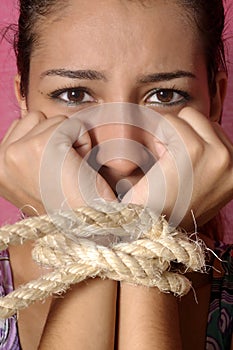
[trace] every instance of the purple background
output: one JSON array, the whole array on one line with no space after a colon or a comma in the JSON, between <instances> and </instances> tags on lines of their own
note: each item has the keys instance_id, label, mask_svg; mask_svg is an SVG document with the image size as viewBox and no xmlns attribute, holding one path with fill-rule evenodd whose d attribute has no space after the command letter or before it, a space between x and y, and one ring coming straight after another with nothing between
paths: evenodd
<instances>
[{"instance_id":1,"label":"purple background","mask_svg":"<svg viewBox=\"0 0 233 350\"><path fill-rule=\"evenodd\" d=\"M14 53L11 45L4 40L0 46L0 139L2 137L13 120L19 116L19 113L16 100L15 100L13 84L16 71ZM226 31L225 36L226 38L227 58L229 74L229 83L228 92L225 105L223 117L223 126L226 132L233 141L233 119L232 115L233 111L233 0L226 0ZM17 11L16 0L1 0L0 9L0 29L9 24L15 23L17 18ZM11 223L20 218L19 210L0 198L0 224ZM225 219L225 240L228 242L233 242L233 200L223 211Z\"/></svg>"}]
</instances>

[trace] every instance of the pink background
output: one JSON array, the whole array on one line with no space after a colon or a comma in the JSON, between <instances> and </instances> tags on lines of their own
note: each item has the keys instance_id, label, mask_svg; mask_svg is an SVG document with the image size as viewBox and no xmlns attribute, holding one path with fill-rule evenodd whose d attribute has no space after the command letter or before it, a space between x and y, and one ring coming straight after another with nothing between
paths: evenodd
<instances>
[{"instance_id":1,"label":"pink background","mask_svg":"<svg viewBox=\"0 0 233 350\"><path fill-rule=\"evenodd\" d=\"M13 120L18 117L19 113L16 101L14 95L13 82L16 71L14 55L11 45L4 41L0 44L0 139L2 137ZM226 12L227 16L226 23L226 32L225 36L227 40L226 43L228 54L229 86L225 106L223 118L223 126L226 132L233 141L233 119L232 115L233 109L233 0L226 0ZM0 13L0 29L5 26L16 22L17 17L16 0L1 0ZM4 200L0 198L0 225L13 222L20 217L18 209L15 208ZM228 243L233 241L233 233L232 229L233 225L233 200L225 209L224 207L225 227L225 239Z\"/></svg>"}]
</instances>

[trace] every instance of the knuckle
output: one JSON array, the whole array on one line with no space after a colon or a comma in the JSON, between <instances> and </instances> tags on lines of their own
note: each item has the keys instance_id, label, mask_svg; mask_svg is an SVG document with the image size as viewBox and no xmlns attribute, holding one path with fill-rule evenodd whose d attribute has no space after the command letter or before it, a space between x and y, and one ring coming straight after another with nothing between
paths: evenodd
<instances>
[{"instance_id":1,"label":"knuckle","mask_svg":"<svg viewBox=\"0 0 233 350\"><path fill-rule=\"evenodd\" d=\"M208 162L209 166L212 170L215 175L216 178L223 177L225 178L230 172L233 176L233 157L230 151L226 146L222 144L218 144L216 148L215 146L211 151Z\"/></svg>"},{"instance_id":2,"label":"knuckle","mask_svg":"<svg viewBox=\"0 0 233 350\"><path fill-rule=\"evenodd\" d=\"M219 162L222 169L226 171L231 169L232 173L233 171L233 155L227 147L223 146L221 147L221 151L219 155Z\"/></svg>"},{"instance_id":3,"label":"knuckle","mask_svg":"<svg viewBox=\"0 0 233 350\"><path fill-rule=\"evenodd\" d=\"M36 157L41 155L46 145L46 141L41 137L37 136L31 139L30 142L25 142L24 148L26 153L34 155Z\"/></svg>"},{"instance_id":4,"label":"knuckle","mask_svg":"<svg viewBox=\"0 0 233 350\"><path fill-rule=\"evenodd\" d=\"M64 115L57 115L52 117L54 123L58 124L59 122L59 124L65 121L66 119L67 121L67 117Z\"/></svg>"},{"instance_id":5,"label":"knuckle","mask_svg":"<svg viewBox=\"0 0 233 350\"><path fill-rule=\"evenodd\" d=\"M4 163L7 166L17 164L20 160L20 156L19 158L20 153L16 143L11 143L5 150L3 155Z\"/></svg>"},{"instance_id":6,"label":"knuckle","mask_svg":"<svg viewBox=\"0 0 233 350\"><path fill-rule=\"evenodd\" d=\"M194 112L193 108L189 106L187 106L183 108L179 111L178 116L182 118L184 116L187 114L192 113Z\"/></svg>"},{"instance_id":7,"label":"knuckle","mask_svg":"<svg viewBox=\"0 0 233 350\"><path fill-rule=\"evenodd\" d=\"M47 118L45 116L42 112L38 111L33 111L27 114L27 118L30 118L31 121L33 121L38 124L39 123Z\"/></svg>"},{"instance_id":8,"label":"knuckle","mask_svg":"<svg viewBox=\"0 0 233 350\"><path fill-rule=\"evenodd\" d=\"M192 141L189 148L189 154L193 162L195 162L202 158L205 152L205 144L203 142L199 142L195 144L192 144Z\"/></svg>"},{"instance_id":9,"label":"knuckle","mask_svg":"<svg viewBox=\"0 0 233 350\"><path fill-rule=\"evenodd\" d=\"M38 156L40 156L43 150L43 146L41 140L38 138L34 138L29 141L14 142L7 146L5 150L3 155L4 163L6 167L14 168L18 168L20 164L24 164L28 162L29 160L33 159L34 162Z\"/></svg>"}]
</instances>

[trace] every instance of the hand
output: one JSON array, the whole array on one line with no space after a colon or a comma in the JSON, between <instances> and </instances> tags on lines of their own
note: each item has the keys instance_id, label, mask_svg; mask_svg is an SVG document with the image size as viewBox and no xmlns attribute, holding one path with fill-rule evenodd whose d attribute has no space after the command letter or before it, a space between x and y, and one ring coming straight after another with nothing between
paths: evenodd
<instances>
[{"instance_id":1,"label":"hand","mask_svg":"<svg viewBox=\"0 0 233 350\"><path fill-rule=\"evenodd\" d=\"M88 133L83 133L83 128L79 120L75 119L69 119L61 115L47 119L45 115L40 112L32 112L22 119L16 120L11 126L5 136L0 145L0 195L21 209L28 215L42 214L47 210L59 209L64 206L64 199L70 207L85 205L87 200L95 199L101 197L107 199L111 199L115 198L110 188L101 176L88 166L82 157L91 149L91 142ZM82 169L81 173L83 181L81 191L76 179L82 164ZM86 192L87 187L89 197L82 197L82 193ZM63 169L56 169L60 164Z\"/></svg>"},{"instance_id":2,"label":"hand","mask_svg":"<svg viewBox=\"0 0 233 350\"><path fill-rule=\"evenodd\" d=\"M193 212L197 224L201 225L207 222L229 201L233 198L233 146L231 142L224 133L221 127L218 123L212 122L200 113L189 107L185 107L177 116L167 115L164 117L177 131L178 138L174 137L168 133L167 138L167 150L163 153L158 161L149 171L125 196L123 201L146 205L158 212L159 211L166 215L176 226L179 224L187 229L194 228L192 213ZM179 152L181 147L179 143L180 137L183 142L187 152ZM193 171L190 175L190 169Z\"/></svg>"}]
</instances>

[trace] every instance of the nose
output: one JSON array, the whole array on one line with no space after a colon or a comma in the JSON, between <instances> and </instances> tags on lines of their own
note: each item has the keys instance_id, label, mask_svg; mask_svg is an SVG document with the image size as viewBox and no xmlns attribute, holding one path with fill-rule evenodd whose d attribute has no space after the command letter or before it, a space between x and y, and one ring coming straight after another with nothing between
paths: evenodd
<instances>
[{"instance_id":1,"label":"nose","mask_svg":"<svg viewBox=\"0 0 233 350\"><path fill-rule=\"evenodd\" d=\"M134 172L135 170L139 168L143 170L148 163L150 159L150 154L146 147L142 136L140 132L136 127L128 125L112 125L106 126L106 125L101 127L96 130L95 135L95 139L98 149L96 159L99 164L108 168L115 172L119 173L123 176L128 176Z\"/></svg>"},{"instance_id":2,"label":"nose","mask_svg":"<svg viewBox=\"0 0 233 350\"><path fill-rule=\"evenodd\" d=\"M81 117L90 135L92 147L90 154L88 154L88 164L102 175L114 191L118 192L119 188L121 193L136 183L151 167L155 163L154 138L152 134L154 119L147 115L148 111L135 104L129 103L107 103L97 107L84 109ZM153 123L149 122L153 119Z\"/></svg>"},{"instance_id":3,"label":"nose","mask_svg":"<svg viewBox=\"0 0 233 350\"><path fill-rule=\"evenodd\" d=\"M154 162L152 154L146 144L146 136L143 130L135 126L123 124L112 124L110 125L103 125L95 128L90 132L95 156L94 157L96 162L103 173L105 178L110 177L115 183L120 180L136 174L145 174Z\"/></svg>"}]
</instances>

